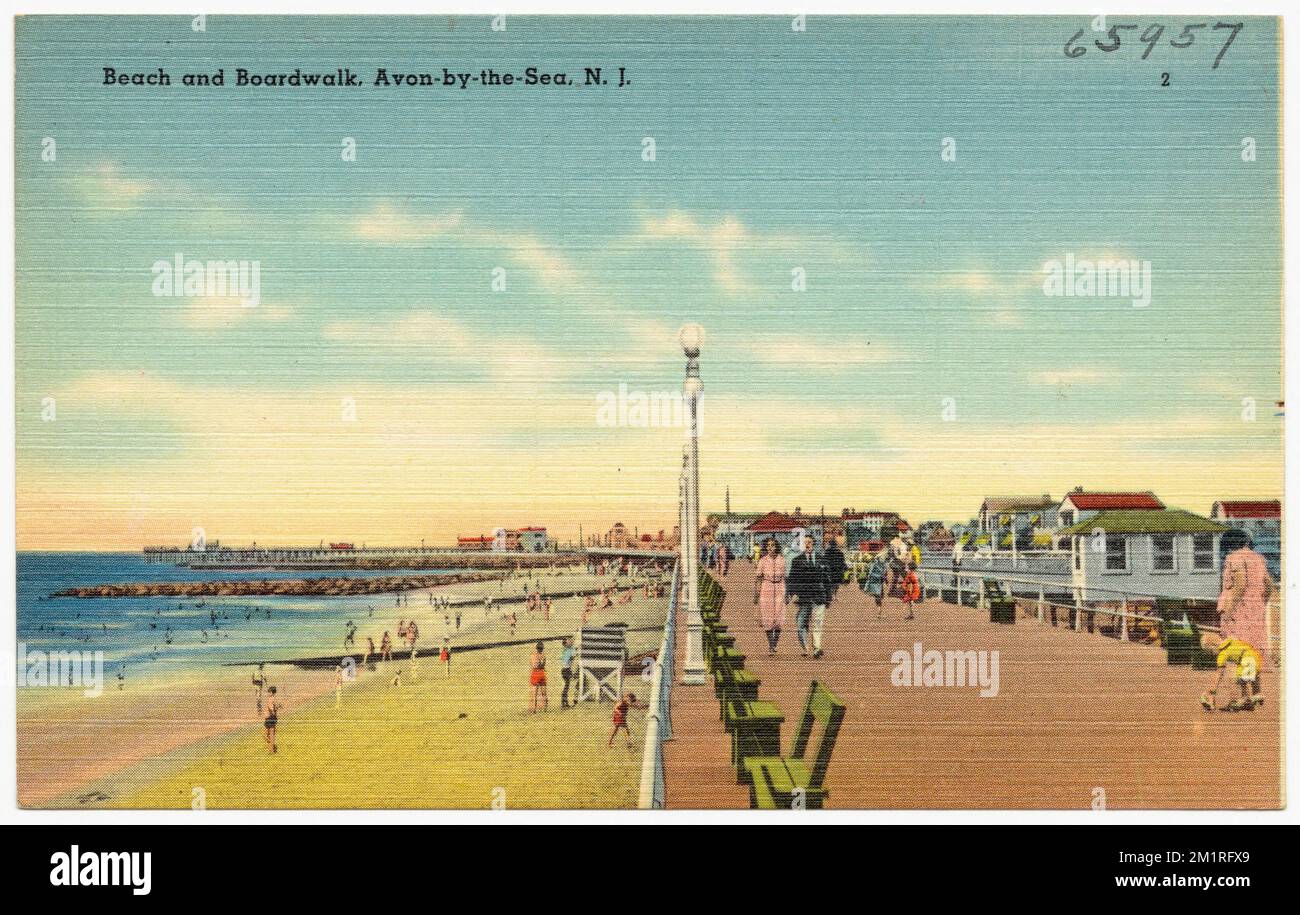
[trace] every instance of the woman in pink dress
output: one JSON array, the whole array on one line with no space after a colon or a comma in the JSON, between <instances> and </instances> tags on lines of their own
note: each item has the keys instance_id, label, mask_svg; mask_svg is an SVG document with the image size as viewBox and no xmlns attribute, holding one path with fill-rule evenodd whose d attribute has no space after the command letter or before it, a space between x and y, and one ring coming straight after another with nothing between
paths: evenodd
<instances>
[{"instance_id":1,"label":"woman in pink dress","mask_svg":"<svg viewBox=\"0 0 1300 915\"><path fill-rule=\"evenodd\" d=\"M754 603L759 607L762 624L768 638L770 654L775 654L784 622L786 598L786 561L779 551L775 539L769 537L764 543L764 554L758 562L755 589Z\"/></svg>"},{"instance_id":2,"label":"woman in pink dress","mask_svg":"<svg viewBox=\"0 0 1300 915\"><path fill-rule=\"evenodd\" d=\"M1223 538L1228 551L1223 564L1222 591L1217 605L1220 617L1219 676L1203 701L1203 705L1214 707L1214 696L1227 661L1235 662L1242 695L1241 701L1229 703L1229 710L1249 710L1263 702L1258 669L1269 648L1266 610L1276 590L1263 556L1252 549L1247 535L1237 531L1228 531Z\"/></svg>"}]
</instances>

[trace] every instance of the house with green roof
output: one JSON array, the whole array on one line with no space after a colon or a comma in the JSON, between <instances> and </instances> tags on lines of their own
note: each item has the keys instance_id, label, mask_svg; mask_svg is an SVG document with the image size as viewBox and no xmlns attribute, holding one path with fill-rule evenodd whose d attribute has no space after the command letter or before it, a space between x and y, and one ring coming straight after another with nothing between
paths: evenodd
<instances>
[{"instance_id":1,"label":"house with green roof","mask_svg":"<svg viewBox=\"0 0 1300 915\"><path fill-rule=\"evenodd\" d=\"M1084 520L1053 532L1058 544L1070 551L1073 585L1082 600L1108 600L1107 591L1121 591L1133 594L1212 600L1218 597L1220 572L1219 540L1229 527L1181 509L1123 510L1102 510Z\"/></svg>"}]
</instances>

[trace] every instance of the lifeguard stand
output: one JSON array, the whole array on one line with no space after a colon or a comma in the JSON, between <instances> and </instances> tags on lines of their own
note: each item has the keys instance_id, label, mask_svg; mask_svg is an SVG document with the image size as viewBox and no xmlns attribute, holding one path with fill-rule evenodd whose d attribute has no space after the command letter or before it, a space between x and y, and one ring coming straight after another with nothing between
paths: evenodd
<instances>
[{"instance_id":1,"label":"lifeguard stand","mask_svg":"<svg viewBox=\"0 0 1300 915\"><path fill-rule=\"evenodd\" d=\"M577 701L599 701L606 696L616 702L622 697L623 683L623 669L626 662L626 629L620 626L589 626L581 628L575 657L578 681Z\"/></svg>"}]
</instances>

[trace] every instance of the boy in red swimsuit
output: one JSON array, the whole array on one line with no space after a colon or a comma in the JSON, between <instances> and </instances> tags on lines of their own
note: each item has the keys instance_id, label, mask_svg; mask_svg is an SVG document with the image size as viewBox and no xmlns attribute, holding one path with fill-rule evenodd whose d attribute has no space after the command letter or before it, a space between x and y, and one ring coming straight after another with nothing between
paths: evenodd
<instances>
[{"instance_id":1,"label":"boy in red swimsuit","mask_svg":"<svg viewBox=\"0 0 1300 915\"><path fill-rule=\"evenodd\" d=\"M628 709L645 707L638 703L635 693L628 692L624 694L615 707L612 721L613 727L606 746L612 746L613 740L621 728L627 735L627 745L629 750L633 749L632 737L627 721Z\"/></svg>"}]
</instances>

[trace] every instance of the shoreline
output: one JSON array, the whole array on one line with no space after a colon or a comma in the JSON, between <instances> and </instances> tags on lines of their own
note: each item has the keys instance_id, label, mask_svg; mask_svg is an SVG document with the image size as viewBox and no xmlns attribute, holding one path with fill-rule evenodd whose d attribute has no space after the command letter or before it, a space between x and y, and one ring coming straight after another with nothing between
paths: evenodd
<instances>
[{"instance_id":1,"label":"shoreline","mask_svg":"<svg viewBox=\"0 0 1300 915\"><path fill-rule=\"evenodd\" d=\"M107 686L99 698L87 701L79 692L43 689L18 690L18 798L23 807L79 809L121 802L186 769L221 757L223 747L263 738L249 668L264 662L267 679L278 687L286 724L301 708L318 702L324 711L335 684L335 666L345 657L356 657L360 678L344 687L344 696L367 681L378 680L385 686L394 671L411 668L410 650L394 646L393 661L361 668L359 652L325 657L327 651L293 658L228 662L218 666L183 669L133 681L124 692ZM447 614L440 607L414 602L410 607L384 607L379 618L358 618L362 630L378 635L400 614L418 619L427 641L422 640L419 663L428 674L439 670L437 652L443 633L469 644L453 644L453 669L511 670L526 663L530 644L541 639L549 643L577 631L584 595L614 583L609 579L594 587L586 574L563 589L576 595L551 594L556 610L548 622L539 614L518 613L518 632L512 636L501 614L470 614L461 630L446 629ZM661 629L660 597L646 600L638 594L633 605L620 605L592 614L592 625L627 623L631 657L644 637L647 650L658 640L641 632ZM480 586L471 594L446 594L456 605L480 606L484 595L490 594L494 607L523 601L522 593L493 594ZM432 590L444 593L456 582L440 579ZM297 645L309 653L325 646ZM500 693L491 686L482 701ZM501 659L521 655L517 663Z\"/></svg>"}]
</instances>

